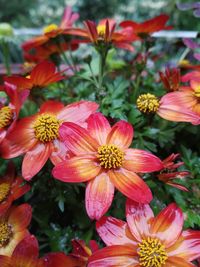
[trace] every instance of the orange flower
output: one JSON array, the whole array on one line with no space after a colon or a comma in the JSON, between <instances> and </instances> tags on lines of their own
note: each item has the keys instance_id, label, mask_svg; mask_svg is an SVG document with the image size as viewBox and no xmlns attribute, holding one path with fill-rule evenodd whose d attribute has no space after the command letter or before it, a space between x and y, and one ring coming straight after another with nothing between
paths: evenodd
<instances>
[{"instance_id":1,"label":"orange flower","mask_svg":"<svg viewBox=\"0 0 200 267\"><path fill-rule=\"evenodd\" d=\"M30 186L28 184L24 184L24 180L21 178L15 175L15 170L14 165L10 162L8 165L6 174L2 177L0 177L0 217L3 213L7 212L6 211L11 205L13 201L19 198L23 195L30 190Z\"/></svg>"},{"instance_id":2,"label":"orange flower","mask_svg":"<svg viewBox=\"0 0 200 267\"><path fill-rule=\"evenodd\" d=\"M76 102L65 107L62 103L54 101L48 101L42 105L38 113L29 117L23 118L17 122L16 126L4 140L1 145L1 149L2 157L7 159L16 157L26 153L22 166L22 175L26 180L30 180L35 175L39 172L49 158L55 164L63 160L67 157L67 150L63 143L60 140L58 130L62 123L68 121L77 123L81 125L85 126L85 120L99 107L95 102L83 101Z\"/></svg>"},{"instance_id":3,"label":"orange flower","mask_svg":"<svg viewBox=\"0 0 200 267\"><path fill-rule=\"evenodd\" d=\"M183 217L183 212L175 204L171 204L160 212L155 218L149 204L139 204L132 201L128 200L126 204L126 215L127 223L112 217L102 217L96 224L99 235L107 246L107 247L99 250L92 255L89 259L88 267L95 267L99 266L108 267L117 266L124 267L129 266L142 267L170 267L174 266L179 267L185 267L194 266L191 262L199 257L200 245L200 231L187 230L183 231L182 230L184 220Z\"/></svg>"},{"instance_id":4,"label":"orange flower","mask_svg":"<svg viewBox=\"0 0 200 267\"><path fill-rule=\"evenodd\" d=\"M22 205L15 207L14 206L9 209L6 213L1 216L0 217L0 255L4 255L11 256L14 250L17 245L23 238L27 236L29 232L26 228L27 228L31 220L32 212L31 206L27 204L22 204Z\"/></svg>"},{"instance_id":5,"label":"orange flower","mask_svg":"<svg viewBox=\"0 0 200 267\"><path fill-rule=\"evenodd\" d=\"M42 262L44 261L38 259L38 253L39 251L37 239L32 235L28 234L25 238L21 240L15 248L11 256L6 256L0 255L0 266L3 267L46 267L45 262Z\"/></svg>"},{"instance_id":6,"label":"orange flower","mask_svg":"<svg viewBox=\"0 0 200 267\"><path fill-rule=\"evenodd\" d=\"M58 26L55 24L51 24L44 28L43 32L44 32L42 36L37 37L27 41L23 43L22 48L26 51L30 50L30 49L45 45L54 44L52 43L55 39L55 38L63 35L67 33L67 32L72 26L75 21L79 18L79 14L77 13L73 13L71 7L66 7L64 11L64 13L63 17L59 26Z\"/></svg>"},{"instance_id":7,"label":"orange flower","mask_svg":"<svg viewBox=\"0 0 200 267\"><path fill-rule=\"evenodd\" d=\"M130 44L137 39L135 35L132 32L132 30L126 29L115 31L116 23L113 19L105 19L100 21L98 25L97 25L92 21L88 20L84 22L85 28L86 29L75 28L68 31L68 35L69 34L80 36L84 38L81 42L90 42L94 43L97 47L102 44L108 45L109 46L113 45L119 48L126 49L132 51L134 51L134 47Z\"/></svg>"},{"instance_id":8,"label":"orange flower","mask_svg":"<svg viewBox=\"0 0 200 267\"><path fill-rule=\"evenodd\" d=\"M74 156L56 165L53 170L53 176L58 179L65 182L88 182L85 197L85 202L87 213L91 219L98 219L108 211L113 199L115 187L126 196L139 202L144 203L149 203L153 197L149 188L146 184L136 173L145 173L157 171L163 168L162 162L154 155L148 152L142 150L129 148L132 142L133 134L133 130L132 125L124 121L118 121L112 128L106 118L101 113L91 114L88 120L88 130L85 129L73 123L63 123L59 130L61 139Z\"/></svg>"},{"instance_id":9,"label":"orange flower","mask_svg":"<svg viewBox=\"0 0 200 267\"><path fill-rule=\"evenodd\" d=\"M4 78L5 81L16 86L19 91L26 89L31 89L39 87L45 87L52 83L59 81L65 78L60 74L62 73L56 72L56 66L51 62L47 61L43 61L35 66L28 77L17 76L5 77Z\"/></svg>"},{"instance_id":10,"label":"orange flower","mask_svg":"<svg viewBox=\"0 0 200 267\"><path fill-rule=\"evenodd\" d=\"M139 38L143 39L147 37L153 33L162 30L167 30L172 29L172 26L168 26L164 25L168 22L169 16L163 14L153 18L141 23L138 23L134 21L124 21L120 23L120 26L124 28L131 28L133 32L133 34L137 35Z\"/></svg>"}]
</instances>

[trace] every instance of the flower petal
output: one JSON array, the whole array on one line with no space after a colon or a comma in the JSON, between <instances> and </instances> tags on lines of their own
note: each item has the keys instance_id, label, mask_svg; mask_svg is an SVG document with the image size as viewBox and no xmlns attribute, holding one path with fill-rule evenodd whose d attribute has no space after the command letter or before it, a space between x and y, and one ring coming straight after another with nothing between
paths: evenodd
<instances>
[{"instance_id":1,"label":"flower petal","mask_svg":"<svg viewBox=\"0 0 200 267\"><path fill-rule=\"evenodd\" d=\"M137 255L136 250L135 252L131 246L114 245L116 246L112 246L106 247L97 251L89 258L88 267L124 267L129 266L133 267L139 265L139 263L137 259Z\"/></svg>"},{"instance_id":2,"label":"flower petal","mask_svg":"<svg viewBox=\"0 0 200 267\"><path fill-rule=\"evenodd\" d=\"M87 128L92 137L97 140L100 145L102 145L106 144L106 140L109 133L111 129L110 125L108 121L104 115L100 113L95 113L90 116L87 121L88 125L88 127Z\"/></svg>"},{"instance_id":3,"label":"flower petal","mask_svg":"<svg viewBox=\"0 0 200 267\"><path fill-rule=\"evenodd\" d=\"M56 165L61 162L65 160L69 159L69 152L67 148L66 147L63 142L62 142L58 139L56 139L52 142L51 147L51 152L50 159L53 164Z\"/></svg>"},{"instance_id":4,"label":"flower petal","mask_svg":"<svg viewBox=\"0 0 200 267\"><path fill-rule=\"evenodd\" d=\"M74 123L69 122L65 122L67 123L64 123L60 126L59 131L61 141L63 141L67 148L73 153L78 156L82 154L85 154L97 152L99 145L96 141L96 140L92 138L89 134L87 130L79 126Z\"/></svg>"},{"instance_id":5,"label":"flower petal","mask_svg":"<svg viewBox=\"0 0 200 267\"><path fill-rule=\"evenodd\" d=\"M127 170L135 172L139 172L143 173L150 172L158 171L162 169L163 169L163 164L161 160L157 157L149 152L143 150L135 149L127 149L125 152L125 156L123 164L123 168L127 169Z\"/></svg>"},{"instance_id":6,"label":"flower petal","mask_svg":"<svg viewBox=\"0 0 200 267\"><path fill-rule=\"evenodd\" d=\"M154 216L153 212L148 204L140 204L128 199L126 203L126 216L127 222L131 232L135 238L139 241L140 241L150 235L150 223Z\"/></svg>"},{"instance_id":7,"label":"flower petal","mask_svg":"<svg viewBox=\"0 0 200 267\"><path fill-rule=\"evenodd\" d=\"M81 157L74 157L65 161L60 163L54 167L52 173L55 178L62 181L67 182L84 182L90 180L98 175L101 169L95 162L93 157L85 156Z\"/></svg>"},{"instance_id":8,"label":"flower petal","mask_svg":"<svg viewBox=\"0 0 200 267\"><path fill-rule=\"evenodd\" d=\"M86 190L85 199L85 203L88 216L92 219L98 220L99 219L106 213L110 206L112 202L114 194L114 186L111 182L109 176L105 173L101 173L96 177L88 183Z\"/></svg>"},{"instance_id":9,"label":"flower petal","mask_svg":"<svg viewBox=\"0 0 200 267\"><path fill-rule=\"evenodd\" d=\"M127 122L123 121L119 121L113 126L107 138L107 144L113 144L120 147L121 149L127 148L131 145L133 137L133 128L131 124Z\"/></svg>"},{"instance_id":10,"label":"flower petal","mask_svg":"<svg viewBox=\"0 0 200 267\"><path fill-rule=\"evenodd\" d=\"M22 176L23 176L25 180L29 180L41 170L44 165L47 161L49 157L51 152L50 148L50 144L37 143L31 150L27 152L23 160L22 167Z\"/></svg>"},{"instance_id":11,"label":"flower petal","mask_svg":"<svg viewBox=\"0 0 200 267\"><path fill-rule=\"evenodd\" d=\"M32 81L29 79L25 77L16 76L13 76L9 77L4 77L4 81L14 85L17 86L18 90L28 89L32 88Z\"/></svg>"},{"instance_id":12,"label":"flower petal","mask_svg":"<svg viewBox=\"0 0 200 267\"><path fill-rule=\"evenodd\" d=\"M166 267L194 267L197 266L193 264L184 260L183 258L175 257L169 257L167 260L167 262L165 264Z\"/></svg>"},{"instance_id":13,"label":"flower petal","mask_svg":"<svg viewBox=\"0 0 200 267\"><path fill-rule=\"evenodd\" d=\"M198 258L199 258L200 254L200 231L188 230L184 231L183 231L181 235L178 239L175 244L167 249L168 254L170 257L173 256L179 257L187 261L192 261Z\"/></svg>"},{"instance_id":14,"label":"flower petal","mask_svg":"<svg viewBox=\"0 0 200 267\"><path fill-rule=\"evenodd\" d=\"M87 120L89 116L97 110L99 106L97 103L88 101L79 101L66 106L63 109L58 115L58 119L65 121L77 123L79 124L80 123L85 122L86 118Z\"/></svg>"},{"instance_id":15,"label":"flower petal","mask_svg":"<svg viewBox=\"0 0 200 267\"><path fill-rule=\"evenodd\" d=\"M28 204L21 204L20 206L14 207L11 210L10 217L9 215L8 223L12 225L12 227L16 230L14 230L15 232L22 231L26 228L27 228L30 223L32 215L32 209L30 205Z\"/></svg>"},{"instance_id":16,"label":"flower petal","mask_svg":"<svg viewBox=\"0 0 200 267\"><path fill-rule=\"evenodd\" d=\"M64 107L63 103L62 103L58 101L57 101L50 100L45 102L41 105L40 110L39 114L40 113L53 113L55 115L61 111Z\"/></svg>"},{"instance_id":17,"label":"flower petal","mask_svg":"<svg viewBox=\"0 0 200 267\"><path fill-rule=\"evenodd\" d=\"M82 263L79 259L72 256L67 256L63 253L61 252L55 253L51 252L53 253L49 253L43 257L44 262L46 267L58 267L56 266L63 267L68 267L66 266L72 267L76 267L81 266L79 267L83 267L86 265L82 265L85 263L83 261Z\"/></svg>"},{"instance_id":18,"label":"flower petal","mask_svg":"<svg viewBox=\"0 0 200 267\"><path fill-rule=\"evenodd\" d=\"M169 205L158 214L153 221L151 226L151 230L150 231L152 235L156 235L165 245L166 249L170 246L175 243L181 233L183 225L184 220L183 215L183 213L179 207L174 203L173 203Z\"/></svg>"},{"instance_id":19,"label":"flower petal","mask_svg":"<svg viewBox=\"0 0 200 267\"><path fill-rule=\"evenodd\" d=\"M132 235L126 222L123 221L110 216L109 217L103 216L100 220L96 222L96 229L99 235L103 241L107 246L116 245L127 245L131 244L132 245L136 245L137 243Z\"/></svg>"},{"instance_id":20,"label":"flower petal","mask_svg":"<svg viewBox=\"0 0 200 267\"><path fill-rule=\"evenodd\" d=\"M129 198L137 202L142 203L149 203L152 199L152 194L149 188L146 184L139 176L134 173L121 168L119 171L109 171L109 176L111 180L117 189L123 194Z\"/></svg>"}]
</instances>

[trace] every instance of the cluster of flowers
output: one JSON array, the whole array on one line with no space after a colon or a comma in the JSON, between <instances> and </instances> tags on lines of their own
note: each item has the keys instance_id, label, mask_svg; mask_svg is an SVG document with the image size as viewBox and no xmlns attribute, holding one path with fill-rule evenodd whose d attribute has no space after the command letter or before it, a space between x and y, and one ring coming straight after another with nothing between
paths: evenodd
<instances>
[{"instance_id":1,"label":"cluster of flowers","mask_svg":"<svg viewBox=\"0 0 200 267\"><path fill-rule=\"evenodd\" d=\"M103 267L108 266L153 266L157 267L166 266L194 266L191 262L199 257L200 245L200 231L182 231L183 221L183 213L175 204L171 204L155 217L149 205L152 199L152 192L142 178L143 173L157 172L158 179L183 190L187 188L173 182L173 178L188 175L185 171L180 172L176 170L182 163L174 163L178 155L173 154L163 161L149 152L139 149L129 148L132 142L134 132L131 124L122 120L111 126L108 120L102 113L98 112L98 103L87 101L80 101L65 106L60 102L53 100L49 100L43 103L37 113L28 117L18 118L21 107L34 90L64 79L64 73L56 71L56 66L51 62L46 60L51 54L60 53L68 49L76 49L81 42L92 42L99 52L103 53L113 45L133 52L132 42L138 40L142 41L153 32L163 29L170 29L166 24L168 17L163 15L140 24L132 21L125 21L120 24L121 30L115 30L116 24L113 20L107 19L102 21L96 26L94 22L86 21L84 29L73 28L72 24L78 19L78 15L67 8L60 26L53 24L45 28L42 36L27 42L23 45L26 58L42 61L31 70L28 76L15 76L5 77L1 90L5 92L10 99L10 103L6 104L5 99L1 99L0 108L0 153L2 158L9 159L24 155L22 166L22 175L25 180L29 181L42 169L49 158L54 166L52 173L53 177L64 182L77 183L86 182L85 204L87 213L90 219L97 220L96 227L97 231L107 247L100 250L94 240L88 248L83 241L73 240L74 251L67 256L63 253L51 253L38 260L38 244L36 238L29 233L27 229L31 219L31 208L27 203L16 207L11 205L13 201L29 190L29 185L22 185L22 178L14 178L14 174L8 173L6 178L0 180L0 266L6 267L15 266L49 267L76 266ZM168 120L190 122L195 125L200 124L200 86L200 72L194 71L182 77L183 82L190 82L190 86L180 86L180 73L176 70L168 70L160 75L163 83L170 92L166 94L160 99L149 93L140 95L137 100L137 106L140 111L146 113L156 113L161 117ZM110 208L114 195L115 188L128 198L126 205L126 211L127 223L112 217L103 216ZM81 36L83 39L73 40L71 36Z\"/></svg>"}]
</instances>

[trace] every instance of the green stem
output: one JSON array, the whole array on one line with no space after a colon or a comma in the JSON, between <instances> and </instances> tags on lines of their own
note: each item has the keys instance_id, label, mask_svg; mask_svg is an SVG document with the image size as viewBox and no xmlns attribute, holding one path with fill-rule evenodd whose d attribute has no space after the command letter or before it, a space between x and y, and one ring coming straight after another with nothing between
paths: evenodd
<instances>
[{"instance_id":1,"label":"green stem","mask_svg":"<svg viewBox=\"0 0 200 267\"><path fill-rule=\"evenodd\" d=\"M9 48L8 43L4 40L3 39L1 43L2 45L3 57L3 61L5 66L7 75L11 75L10 63Z\"/></svg>"},{"instance_id":2,"label":"green stem","mask_svg":"<svg viewBox=\"0 0 200 267\"><path fill-rule=\"evenodd\" d=\"M102 97L104 94L103 82L104 76L104 71L106 63L106 59L108 51L107 50L103 51L105 52L99 53L99 70L98 81L98 85L96 92L96 96L99 101L100 103L102 99Z\"/></svg>"}]
</instances>

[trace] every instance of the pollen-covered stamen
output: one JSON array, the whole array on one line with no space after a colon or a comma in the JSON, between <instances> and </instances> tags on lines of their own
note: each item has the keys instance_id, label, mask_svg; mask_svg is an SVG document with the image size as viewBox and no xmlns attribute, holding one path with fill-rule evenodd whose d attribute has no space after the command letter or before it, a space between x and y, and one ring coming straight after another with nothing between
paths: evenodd
<instances>
[{"instance_id":1,"label":"pollen-covered stamen","mask_svg":"<svg viewBox=\"0 0 200 267\"><path fill-rule=\"evenodd\" d=\"M0 186L0 203L4 201L7 197L10 191L10 184L8 183L1 183Z\"/></svg>"},{"instance_id":2,"label":"pollen-covered stamen","mask_svg":"<svg viewBox=\"0 0 200 267\"><path fill-rule=\"evenodd\" d=\"M149 267L163 267L168 257L164 246L160 241L159 239L155 238L148 237L147 239L143 239L141 243L140 242L138 246L138 250L139 260L140 266Z\"/></svg>"},{"instance_id":3,"label":"pollen-covered stamen","mask_svg":"<svg viewBox=\"0 0 200 267\"><path fill-rule=\"evenodd\" d=\"M8 106L5 106L1 108L0 111L0 129L5 127L9 125L11 122L13 117L13 113L12 109Z\"/></svg>"},{"instance_id":4,"label":"pollen-covered stamen","mask_svg":"<svg viewBox=\"0 0 200 267\"><path fill-rule=\"evenodd\" d=\"M99 159L100 165L106 169L114 169L119 168L123 165L122 164L124 157L124 153L115 145L102 145L102 146L98 148L98 152L97 157Z\"/></svg>"},{"instance_id":5,"label":"pollen-covered stamen","mask_svg":"<svg viewBox=\"0 0 200 267\"><path fill-rule=\"evenodd\" d=\"M196 87L194 91L194 95L199 98L200 98L200 86L199 86L197 87Z\"/></svg>"},{"instance_id":6,"label":"pollen-covered stamen","mask_svg":"<svg viewBox=\"0 0 200 267\"><path fill-rule=\"evenodd\" d=\"M146 113L156 113L159 107L160 103L159 104L159 100L155 95L148 93L147 94L143 94L139 96L136 102L138 108L141 112Z\"/></svg>"},{"instance_id":7,"label":"pollen-covered stamen","mask_svg":"<svg viewBox=\"0 0 200 267\"><path fill-rule=\"evenodd\" d=\"M39 141L44 142L48 142L53 140L57 138L58 136L58 130L60 125L60 121L53 115L49 114L43 114L39 116L38 117L33 125L35 136Z\"/></svg>"},{"instance_id":8,"label":"pollen-covered stamen","mask_svg":"<svg viewBox=\"0 0 200 267\"><path fill-rule=\"evenodd\" d=\"M106 31L106 25L98 25L97 28L97 32L99 37L104 38Z\"/></svg>"},{"instance_id":9,"label":"pollen-covered stamen","mask_svg":"<svg viewBox=\"0 0 200 267\"><path fill-rule=\"evenodd\" d=\"M6 222L0 222L0 248L5 247L9 242L11 238L13 233L12 232L12 227Z\"/></svg>"},{"instance_id":10,"label":"pollen-covered stamen","mask_svg":"<svg viewBox=\"0 0 200 267\"><path fill-rule=\"evenodd\" d=\"M53 31L58 29L58 26L55 24L51 24L47 26L43 29L43 33L49 33Z\"/></svg>"}]
</instances>

